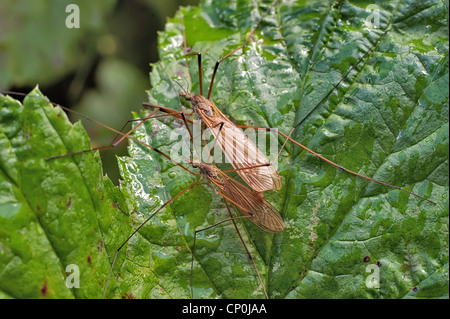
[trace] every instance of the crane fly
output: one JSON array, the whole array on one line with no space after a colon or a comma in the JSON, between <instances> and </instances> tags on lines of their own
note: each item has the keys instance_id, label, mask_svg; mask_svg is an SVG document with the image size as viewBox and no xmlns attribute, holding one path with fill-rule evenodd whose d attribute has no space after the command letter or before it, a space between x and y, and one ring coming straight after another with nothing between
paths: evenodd
<instances>
[{"instance_id":1,"label":"crane fly","mask_svg":"<svg viewBox=\"0 0 450 319\"><path fill-rule=\"evenodd\" d=\"M191 296L194 297L193 282L193 269L196 237L198 233L208 230L226 222L232 222L247 254L253 265L257 277L265 297L268 298L268 294L253 257L242 236L236 223L236 219L247 219L265 232L272 234L276 234L284 229L284 223L278 211L266 200L255 191L240 183L229 176L212 164L204 164L199 161L189 163L200 171L196 173L179 163L157 148L139 140L131 135L134 132L143 124L147 121L150 120L156 111L149 115L144 119L139 119L139 123L126 133L116 130L102 123L61 105L52 102L54 107L59 107L84 119L95 123L115 133L120 138L110 145L92 148L80 151L56 155L47 157L46 160L51 161L70 156L80 155L85 153L113 148L126 139L153 151L194 176L200 176L200 179L181 191L165 202L136 228L116 250L111 264L111 268L104 288L103 297L105 297L110 280L119 252L138 231L162 210L178 198L204 181L209 188L218 195L222 196L230 218L228 218L202 229L198 229L194 231L191 266ZM231 211L229 204L233 204L242 215L234 217ZM186 127L192 139L192 134L185 121Z\"/></svg>"},{"instance_id":2,"label":"crane fly","mask_svg":"<svg viewBox=\"0 0 450 319\"><path fill-rule=\"evenodd\" d=\"M383 31L378 39L349 69L344 75L333 87L308 113L304 118L300 121L286 134L276 129L245 125L236 125L227 116L222 113L210 99L211 92L214 80L219 64L234 53L246 46L264 16L264 14L259 20L244 44L231 51L216 62L211 81L207 98L202 95L201 53L195 53L198 57L198 66L200 90L200 94L180 92L179 96L191 102L193 111L212 133L215 139L215 143L220 146L226 157L239 175L251 188L260 193L270 190L281 190L282 181L273 164L278 158L289 140L304 150L339 169L356 176L387 187L397 189L433 204L434 202L424 197L400 187L355 172L326 158L295 140L291 137L295 130L301 126L307 118L317 110L325 100L329 98L332 93L367 56L387 34L389 30ZM285 139L275 160L271 163L266 157L241 129L248 128L259 130L275 131ZM145 102L142 104L146 108L153 108L152 116L157 110L181 119L181 111ZM279 2L275 1L265 14Z\"/></svg>"},{"instance_id":3,"label":"crane fly","mask_svg":"<svg viewBox=\"0 0 450 319\"><path fill-rule=\"evenodd\" d=\"M223 181L221 178L221 174L214 170L216 169L209 166L205 166L211 164L199 164L195 162L191 162L192 165L198 167L200 171L200 175L202 175L202 180L207 181L207 185L210 186L214 187L215 185L215 191L219 192L226 196L225 191L220 189L220 186L223 185ZM240 209L243 214L242 219L250 219L251 215L245 213L249 211L243 206L246 204L244 204L239 201L232 201L231 195L230 197L229 195L230 203L231 203L236 206L239 211ZM170 114L177 117L181 117L181 113L179 111L173 110L168 109L163 107L159 107L161 111L162 110L168 114ZM295 144L300 146L297 141L294 140L296 139L291 138L293 130L288 134L283 135L282 133L279 134L285 137L286 137L286 143L289 139L290 142L295 143ZM341 166L330 161L329 163L341 169L347 170ZM230 212L228 208L228 200L224 197L222 197L224 200L228 210ZM217 130L220 134L221 130L220 125L221 124L217 125ZM134 141L138 143L141 143L134 140L134 137L128 136L127 136L129 139ZM231 220L234 224L236 218L237 217L228 219L227 221ZM123 133L116 132L116 134L120 135L124 137ZM179 192L176 196L180 196L185 193ZM294 128L299 126L303 121L303 119L301 122L297 124ZM210 180L208 176L214 176L213 180ZM252 127L250 126L240 126L236 125L239 127ZM219 182L217 183L220 185L216 185L213 181ZM153 214L155 214L160 211L162 208L162 206L158 211ZM202 231L201 230L197 230L196 229L195 233L196 235L198 231ZM164 156L163 152L159 153L163 156ZM292 232L292 227L288 230ZM197 184L193 185L190 185L193 187L197 185ZM175 199L172 197L171 202ZM194 174L192 175L198 174L196 173L190 172ZM185 189L186 193L189 189ZM312 111L307 115L308 116L310 115ZM268 130L272 130L269 128L265 129ZM315 155L317 154L318 153L311 153ZM283 248L279 247L280 251ZM322 159L326 160L324 156ZM194 242L196 237L194 235ZM255 221L254 224L258 225ZM258 197L254 197L255 200ZM167 207L167 204L165 204L165 207ZM188 169L183 167L183 168L187 170ZM191 278L192 276L192 271L191 272ZM329 93L328 95L324 98L328 97ZM314 107L313 111L316 109ZM153 116L154 118L154 112L153 114L152 118ZM215 175L218 179L217 181ZM231 181L230 185L233 183ZM191 285L191 290L192 288L192 283ZM434 203L432 202L428 200L429 202ZM418 195L412 194L416 196ZM426 200L428 199L422 198ZM297 274L298 272L298 268L297 270ZM122 137L121 140L123 140ZM143 145L142 142L141 145ZM290 282L289 285L291 285ZM146 145L149 146L151 145ZM338 219L340 218L335 218ZM286 244L285 247L287 246ZM191 265L193 264L192 262ZM191 268L192 269L192 265Z\"/></svg>"},{"instance_id":4,"label":"crane fly","mask_svg":"<svg viewBox=\"0 0 450 319\"><path fill-rule=\"evenodd\" d=\"M258 192L264 192L270 190L277 190L281 189L281 178L273 166L267 158L251 140L245 135L243 131L227 118L212 102L201 95L195 94L187 94L181 93L180 95L190 101L194 110L197 115L213 134L215 141L222 149L225 155L242 179L253 189ZM249 167L254 165L254 169Z\"/></svg>"},{"instance_id":5,"label":"crane fly","mask_svg":"<svg viewBox=\"0 0 450 319\"><path fill-rule=\"evenodd\" d=\"M262 20L268 13L280 0L276 0L272 4L261 16L248 37L244 44L233 50L217 61L215 67L213 75L211 80L207 97L203 96L202 80L201 53L190 53L185 55L198 55L198 66L200 90L200 94L192 94L185 92L180 93L181 97L191 102L191 106L198 119L200 119L212 133L216 140L218 145L222 148L224 155L247 185L256 191L261 193L270 190L277 190L281 189L282 180L270 161L243 132L232 122L210 101L210 97L216 73L220 63L234 53L247 45ZM158 110L164 110L162 107L148 103L144 103L144 106L156 108ZM178 115L181 113L175 111Z\"/></svg>"},{"instance_id":6,"label":"crane fly","mask_svg":"<svg viewBox=\"0 0 450 319\"><path fill-rule=\"evenodd\" d=\"M263 291L267 299L268 295L253 258L244 241L235 222L235 219L244 218L249 220L265 232L274 234L284 230L284 223L279 213L269 202L264 199L255 191L249 188L228 176L212 164L203 164L199 162L191 162L192 166L199 169L199 173L195 173L177 163L158 149L129 136L130 134L151 117L149 115L131 130L125 134L114 130L114 132L122 136L121 141L125 138L130 138L134 141L154 151L175 163L186 171L194 175L201 175L200 179L188 187L183 190L166 202L140 225L132 233L126 240L117 250L114 256L103 297L105 296L110 278L115 264L116 259L120 251L129 240L149 221L161 210L177 198L200 183L203 179L213 191L224 199L230 218L226 219L206 228L194 231L194 242L192 251L191 274L191 296L193 297L193 288L192 279L196 234L228 221L232 221L243 245L252 263ZM239 217L233 217L228 202L233 204L244 216ZM186 121L185 124L193 142L191 131Z\"/></svg>"},{"instance_id":7,"label":"crane fly","mask_svg":"<svg viewBox=\"0 0 450 319\"><path fill-rule=\"evenodd\" d=\"M166 206L186 192L199 184L204 179L207 185L218 195L222 196L230 217L206 228L195 230L192 252L191 271L191 297L194 298L193 283L193 266L195 255L195 245L196 237L199 232L204 231L229 221L232 221L234 226L249 257L252 263L263 291L266 298L269 298L264 284L254 261L254 258L247 247L242 237L235 221L237 219L247 219L263 230L268 233L275 234L283 230L284 226L283 220L277 210L267 201L261 197L258 193L233 179L221 171L216 166L209 164L204 164L196 162L192 162L192 166L199 169L201 178L190 186L183 190L166 202L132 232L123 244L116 250L104 291L103 298L106 294L109 281L118 255L120 251L129 240L149 221ZM233 217L228 202L233 204L244 216ZM160 154L164 153L154 149ZM194 175L198 174L190 172Z\"/></svg>"},{"instance_id":8,"label":"crane fly","mask_svg":"<svg viewBox=\"0 0 450 319\"><path fill-rule=\"evenodd\" d=\"M268 299L269 298L252 256L240 234L235 221L236 217L233 217L227 201L233 203L238 210L243 214L245 218L267 233L274 234L281 232L284 228L284 222L277 210L257 192L240 183L227 175L215 166L210 164L192 163L193 166L199 169L203 179L213 184L215 187L208 185L219 195L223 196L230 218L200 230L195 230L191 267L193 267L196 235L198 232L206 230L230 220L232 220L236 230L247 252L256 272L265 296ZM191 276L191 294L193 297L193 285Z\"/></svg>"}]
</instances>

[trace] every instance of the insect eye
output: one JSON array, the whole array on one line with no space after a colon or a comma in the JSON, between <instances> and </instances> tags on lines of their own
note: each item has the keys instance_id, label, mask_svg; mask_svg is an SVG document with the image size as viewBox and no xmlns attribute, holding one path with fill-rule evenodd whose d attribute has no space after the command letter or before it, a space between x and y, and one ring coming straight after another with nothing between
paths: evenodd
<instances>
[{"instance_id":1,"label":"insect eye","mask_svg":"<svg viewBox=\"0 0 450 319\"><path fill-rule=\"evenodd\" d=\"M188 101L191 101L191 97L189 93L188 95L186 92L180 92L179 95L181 97Z\"/></svg>"}]
</instances>

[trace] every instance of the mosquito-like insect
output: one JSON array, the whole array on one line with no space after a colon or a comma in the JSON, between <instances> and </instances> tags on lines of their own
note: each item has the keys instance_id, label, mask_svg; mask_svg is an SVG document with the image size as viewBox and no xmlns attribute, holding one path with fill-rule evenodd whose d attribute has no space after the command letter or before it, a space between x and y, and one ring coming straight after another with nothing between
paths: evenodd
<instances>
[{"instance_id":1,"label":"mosquito-like insect","mask_svg":"<svg viewBox=\"0 0 450 319\"><path fill-rule=\"evenodd\" d=\"M275 131L285 139L274 162L278 159L287 142L289 141L330 164L342 170L359 177L382 185L402 191L433 204L431 200L400 187L368 177L348 169L343 166L331 161L291 138L294 131L303 124L308 117L321 106L321 105L358 66L377 45L381 41L388 31L384 31L365 53L357 60L334 86L309 112L305 117L294 126L288 134L275 129L244 125L236 125L225 115L220 111L210 99L214 81L220 63L239 50L243 49L247 45L264 17L279 2L277 0L263 14L244 43L225 55L216 62L210 84L207 97L203 96L201 53L190 53L198 56L198 66L200 94L181 92L180 96L191 102L193 111L212 133L215 139L215 143L221 147L226 157L239 175L250 187L258 192L264 192L270 190L279 190L281 186L281 178L267 158L245 134L241 129L246 128L269 131ZM181 111L172 109L162 106L144 102L143 106L147 108L154 108L152 115L158 110L181 119Z\"/></svg>"},{"instance_id":2,"label":"mosquito-like insect","mask_svg":"<svg viewBox=\"0 0 450 319\"><path fill-rule=\"evenodd\" d=\"M276 0L272 4L259 19L244 44L236 48L217 61L210 84L207 99L203 95L201 53L191 53L186 55L198 55L198 68L199 76L200 94L191 94L184 92L180 93L180 96L191 102L192 108L197 117L203 122L212 133L216 139L218 144L224 152L225 156L243 180L253 189L258 192L263 192L269 190L279 190L281 187L281 178L267 158L243 132L233 123L209 100L210 98L215 76L220 63L234 53L246 46L255 32L259 24L269 11L280 1ZM159 106L148 103L143 104L147 107L153 107L159 110L165 110L164 107ZM174 110L168 110L171 114L175 113L179 115L180 113Z\"/></svg>"},{"instance_id":3,"label":"mosquito-like insect","mask_svg":"<svg viewBox=\"0 0 450 319\"><path fill-rule=\"evenodd\" d=\"M219 82L220 88L216 91L221 95L213 102L208 98L214 97L214 91L207 92L210 97L182 92L181 96L192 100L194 96L198 100L201 107L200 112L207 118L211 118L211 113L214 117L209 129L214 132L213 130L220 131L222 123L228 123L229 119L224 114L222 118L216 114L222 114L215 105L217 104L226 114L230 114L230 118L236 123L243 124L248 120L245 116L239 117L242 114L247 114L252 120L262 118L261 122L267 121L270 126L271 119L278 115L280 126L286 134L279 131L284 149L288 151L288 156L281 158L285 162L282 166L283 174L286 178L286 188L280 193L271 195L270 193L266 196L272 196L271 200L278 201L283 208L280 211L284 219L287 226L284 232L275 237L274 241L278 240L284 243L290 243L290 247L296 247L296 249L302 249L303 247L295 246L297 241L301 241L303 245L310 248L304 250L301 255L295 255L296 252L290 251L285 245L281 246L278 242L272 244L280 250L271 255L269 259L274 269L272 275L276 272L289 273L292 279L291 284L295 288L295 278L303 278L305 272L300 271L302 266L297 267L292 265L301 265L305 263L310 263L314 258L317 251L321 249L321 245L326 245L327 237L318 236L315 230L329 227L330 230L328 236L332 236L338 230L339 221L350 212L357 211L378 211L382 209L378 207L371 207L371 205L378 206L386 205L388 207L383 213L396 209L389 206L387 199L393 199L393 205L395 205L396 197L401 198L402 203L409 203L408 205L426 206L433 207L435 203L435 194L431 195L425 188L426 182L422 183L416 183L416 179L407 177L407 172L403 173L404 179L399 182L399 177L394 178L389 172L394 171L388 164L391 164L390 159L383 155L383 149L374 143L374 147L369 144L368 150L363 146L365 141L359 141L358 134L360 133L355 133L355 138L347 139L347 136L342 136L341 142L337 136L335 144L339 146L335 148L334 146L324 150L316 141L318 137L314 137L311 141L311 145L314 145L322 151L316 152L312 151L312 148L306 148L299 142L304 142L300 137L302 134L309 133L306 129L313 130L313 135L316 130L321 134L322 130L316 129L323 123L319 121L308 127L302 127L307 119L311 120L313 113L318 111L319 106L329 107L323 102L326 100L332 105L336 104L335 100L343 106L341 112L346 115L351 113L352 92L356 95L360 90L365 92L364 84L369 86L369 92L373 91L376 92L377 87L370 88L371 75L363 76L371 67L370 63L379 60L374 58L384 50L391 40L390 38L389 28L383 29L371 30L368 37L354 42L346 45L349 47L353 45L358 54L351 55L350 63L334 64L333 67L340 70L338 77L330 68L318 67L316 73L320 74L316 79L317 82L307 86L308 82L307 78L295 82L303 85L303 88L298 89L300 98L291 96L290 99L295 101L294 106L301 109L300 105L304 106L308 109L302 113L295 109L295 117L288 112L289 106L279 105L277 99L282 100L283 96L281 94L270 100L276 107L271 108L262 102L264 94L264 85L259 83L255 84L255 78L258 79L258 76L252 77L251 74L247 77L254 81L248 85L250 88L245 87L248 91L241 90L245 93L241 93L240 89L239 82L244 76L239 73L249 74L248 69L253 68L263 80L269 81L270 67L265 68L261 71L257 68L262 68L257 57L245 64L245 59L255 56L264 56L264 52L258 52L259 47L254 48L250 46L249 52L245 53L234 60L226 60L230 63L222 64L225 68L220 71L221 75L216 77L216 86ZM300 159L307 157L305 152L299 155L300 152L290 149L288 143L293 143L315 156L320 154L319 158L338 168L338 170L326 164L323 168L320 168L318 172L311 168L311 172L305 173L297 166ZM170 84L166 81L160 80L164 72L158 71L159 79L155 77L159 82L154 82L161 85L162 91L153 90L154 95L152 103L145 103L145 106L158 108L162 111L177 117L181 117L180 113L181 109L171 109L158 102L157 94L161 94ZM372 136L364 131L366 126L370 128L370 124L369 117L364 118L364 110L361 105L358 109L359 114L355 118L353 126L363 125L361 139L367 139L371 140L373 136L378 136L377 128L383 127L383 121L378 121L376 126L373 129ZM355 160L353 164L357 169L348 169L341 165L327 160L332 157L346 159L347 157ZM339 126L330 128L326 127L323 129L325 137L319 140L326 143L328 134L330 140L339 133L344 130ZM308 96L308 91L312 91L313 84L317 87L323 82L332 82L331 88L322 89L322 94L318 95L311 94L315 100ZM238 98L246 94L253 89L260 95L255 94L254 107L249 107L252 96L247 99L242 99L244 103L237 103L233 104ZM401 191L382 191L375 183L394 188ZM244 128L253 127L257 128L263 125L249 125L253 123L249 123L246 125L237 125L235 126ZM344 123L348 122L353 123L351 120L346 120L345 116L340 115L337 120ZM287 8L284 19L288 20L293 15ZM400 188L394 184L409 181L402 185L414 185ZM192 66L191 74L201 74L202 73ZM309 184L301 179L304 175L312 180ZM270 53L277 52L285 52L276 50L275 46L270 46ZM318 51L311 53L311 60L314 61L314 57L319 55ZM213 54L210 54L210 58L215 62L218 56L227 56L221 53L212 59ZM281 119L286 115L286 122L293 126L284 125ZM354 79L364 78L369 77L361 84ZM316 217L325 215L326 210L330 211L330 217ZM345 148L352 150L359 150L353 154L353 152L345 153ZM331 181L336 179L342 181L334 186ZM215 144L219 144L219 134L212 134L216 136ZM372 95L358 96L362 101ZM214 75L220 74L216 68L211 69ZM208 46L200 42L197 47L193 46L195 50L200 51L198 47L202 45ZM299 233L306 233L305 239L300 239ZM272 287L278 285L273 276L272 279ZM283 290L276 288L272 291L276 291L283 295ZM280 58L281 63L285 62L291 58L289 55L285 60ZM288 290L292 288L287 283L283 289ZM169 57L161 64L172 62ZM202 84L199 76L197 91ZM384 96L371 93L381 100ZM281 270L284 268L294 268L299 271L289 270ZM229 46L225 46L224 52L230 52ZM311 254L311 258L305 261L303 256L307 256ZM399 161L393 163L398 169L400 166ZM312 36L320 38L319 31ZM345 184L344 190L341 194L341 184ZM363 164L357 165L358 161L359 156ZM322 219L326 220L325 224L317 222ZM399 133L396 128L393 132L394 136ZM396 182L384 183L383 180L390 181L396 180ZM299 230L302 227L309 230L303 232ZM333 74L335 80L330 81L331 75L329 74ZM224 80L226 84L220 85L220 80ZM286 72L288 77L295 72ZM336 202L340 202L339 207L334 207ZM277 68L276 63L271 63L272 67ZM360 147L355 147L358 142L362 143ZM196 65L201 70L200 64L198 61ZM243 65L242 67L234 66L234 64ZM330 96L337 91L337 96ZM274 91L270 91L265 95L269 95ZM331 48L338 44L332 43ZM269 53L269 63L272 57ZM311 69L314 64L310 61ZM323 26L324 30L330 26ZM342 57L335 60L342 61ZM272 130L269 128L262 128L265 130ZM341 175L340 171L347 171ZM372 177L382 176L382 178L374 178ZM282 88L287 92L289 93L288 89ZM277 19L282 14L278 13ZM169 93L164 98L168 99ZM335 199L342 196L341 200ZM285 253L282 257L281 250ZM313 46L321 46L320 43ZM332 62L324 64L328 66ZM174 66L169 64L172 70ZM344 100L342 96L348 96ZM324 186L318 183L326 183ZM364 67L369 63L367 69ZM233 93L222 93L231 91ZM325 112L326 117L330 115ZM302 138L305 140L310 136ZM332 215L334 211L339 212ZM173 97L173 90L170 95ZM222 103L215 103L220 100ZM225 111L224 105L228 109ZM381 152L379 156L376 152ZM309 269L307 265L304 269ZM192 89L196 86L191 85ZM289 107L293 108L292 103ZM297 68L301 69L302 65ZM354 89L348 90L349 87ZM351 102L346 106L348 101ZM279 83L273 82L275 85ZM259 115L263 112L263 116ZM245 181L245 177L241 178ZM249 114L252 112L256 114ZM347 167L352 168L346 164ZM300 99L301 103L297 100Z\"/></svg>"},{"instance_id":4,"label":"mosquito-like insect","mask_svg":"<svg viewBox=\"0 0 450 319\"><path fill-rule=\"evenodd\" d=\"M110 278L112 272L119 252L132 237L149 221L159 212L165 207L183 194L197 185L204 179L207 185L217 194L223 197L228 211L231 218L219 222L211 226L195 231L194 236L192 264L193 266L195 247L195 240L197 233L211 228L228 221L232 221L237 232L249 257L252 262L259 281L263 290L265 297L268 298L268 295L253 258L243 239L235 222L235 219L246 218L267 233L277 233L283 230L284 226L283 220L278 212L269 202L264 199L255 191L236 181L211 164L203 164L199 162L191 162L192 166L199 169L200 173L195 173L175 161L159 150L130 136L140 125L151 119L156 110L126 133L122 133L98 122L94 121L98 124L113 131L122 137L116 143L104 147L100 147L78 152L59 155L48 158L49 161L61 157L110 148L114 147L127 138L156 152L185 170L195 176L200 175L200 179L174 196L153 213L138 227L133 232L117 250L114 256L107 282L105 286L103 297L105 296ZM228 202L233 204L245 215L241 217L233 217ZM191 296L194 297L192 282L192 273L193 269L191 265ZM186 127L192 139L192 134L183 115ZM78 114L86 119L93 121L93 120ZM70 111L68 108L63 107L65 110Z\"/></svg>"},{"instance_id":5,"label":"mosquito-like insect","mask_svg":"<svg viewBox=\"0 0 450 319\"><path fill-rule=\"evenodd\" d=\"M252 263L263 293L266 298L269 298L264 282L260 275L252 253L247 246L243 237L236 223L236 219L247 219L267 233L272 234L278 233L284 229L284 223L279 213L268 201L261 197L258 193L230 177L215 166L211 164L204 164L199 161L191 162L191 166L198 169L198 173L194 172L171 158L166 154L158 149L130 135L134 132L143 124L150 120L156 111L149 115L144 119L139 119L139 123L129 131L125 133L116 130L84 115L80 113L58 104L52 103L55 107L59 107L69 113L72 113L86 120L91 121L115 133L119 138L115 143L106 146L98 147L47 157L46 161L53 161L61 158L80 155L91 152L104 150L115 147L124 140L128 139L136 144L152 151L170 161L193 176L199 176L201 178L179 192L170 199L165 202L137 227L116 250L111 265L110 271L104 287L103 297L105 297L114 268L119 253L129 241L134 236L153 218L165 208L166 208L178 198L204 181L207 186L214 192L223 198L229 217L204 228L194 230L193 236L190 283L191 289L191 296L194 297L194 279L193 274L194 270L195 248L197 235L214 227L228 222L232 222L237 235L242 243L247 255ZM230 206L232 203L242 214L242 216L233 216ZM185 124L193 143L192 134L185 119ZM23 95L23 94L12 92L7 93Z\"/></svg>"},{"instance_id":6,"label":"mosquito-like insect","mask_svg":"<svg viewBox=\"0 0 450 319\"><path fill-rule=\"evenodd\" d=\"M273 259L268 263L274 271L269 274L274 278L281 272L285 271L290 276L284 276L283 278L288 278L286 285L289 289L298 277L304 276L303 269L309 269L308 265L313 259L307 260L302 264L304 256L308 256L308 253L315 256L318 249L316 245L319 245L320 248L327 243L331 236L334 236L340 225L339 223L342 218L343 211L347 214L347 209L351 210L351 205L348 204L350 196L347 196L339 205L344 206L340 210L340 214L337 213L328 218L324 218L326 222L319 224L331 228L328 233L329 237L317 240L317 234L314 233L314 223L318 219L316 216L318 210L320 215L320 209L326 208L328 204L332 207L335 205L332 199L327 202L326 200L318 202L317 197L333 197L334 194L327 190L322 193L318 191L319 195L315 196L314 191L306 190L302 189L303 185L302 184L290 183L290 188L286 190L286 193L293 196L286 196L286 199L282 206L283 207L282 214L286 217L285 222L286 227L285 231L275 238L280 241L273 244L273 248L270 250L271 254L269 260ZM311 232L308 246L308 239L306 241L299 237L304 233L300 233L303 225L306 230L310 226ZM372 203L366 204L371 199L363 200L363 204L358 205L358 209L364 212L364 213L371 208ZM299 241L303 240L303 247L307 247L300 253L296 250L292 250L294 241ZM303 207L308 205L312 206L310 211L313 211L312 216L301 216ZM299 216L310 218L313 223L310 225L309 220L303 219L305 220L304 225L297 221L302 220ZM377 202L374 198L374 205L382 205L384 204L381 199ZM349 244L344 237L341 241L343 245ZM390 226L380 221L381 227L388 227ZM277 287L271 291L275 291L279 293L282 290ZM272 284L277 281L271 278L272 286L279 283ZM290 179L300 178L300 177L291 175ZM357 245L357 241L349 243L352 245ZM319 183L322 181L317 182L313 180L310 184ZM286 268L287 268L293 269L289 274ZM290 267L286 267L284 263L289 263ZM364 219L364 216L358 216L358 218ZM181 116L178 110L176 115ZM285 253L282 257L280 251ZM325 179L326 174L324 174L322 179ZM293 169L297 168L293 164ZM291 136L291 134L286 134L287 136ZM293 186L291 186L295 184L295 190ZM291 262L295 259L295 263ZM299 215L295 215L296 212ZM299 249L297 246L295 249ZM395 202L395 197L393 201ZM391 208L395 212L395 210Z\"/></svg>"},{"instance_id":7,"label":"mosquito-like insect","mask_svg":"<svg viewBox=\"0 0 450 319\"><path fill-rule=\"evenodd\" d=\"M246 245L234 220L244 218L249 220L265 232L274 234L283 230L284 226L283 220L276 209L256 192L252 190L228 176L215 166L210 164L204 164L197 162L191 162L192 166L199 169L199 173L191 173L195 175L201 174L201 178L187 188L183 190L166 202L157 210L153 213L138 227L133 232L121 246L117 249L111 266L111 270L105 288L104 297L108 287L108 283L114 267L117 256L120 251L129 240L149 221L161 210L177 198L200 183L204 179L207 185L217 194L223 197L227 209L230 216L229 218L202 229L195 230L192 252L191 271L191 296L194 297L193 282L193 267L195 255L195 242L198 233L219 225L225 222L232 221L244 247L252 263L266 298L269 298L253 257ZM238 210L242 212L244 216L233 217L228 202L234 204ZM159 150L158 153L163 154Z\"/></svg>"},{"instance_id":8,"label":"mosquito-like insect","mask_svg":"<svg viewBox=\"0 0 450 319\"><path fill-rule=\"evenodd\" d=\"M204 231L228 221L232 221L242 243L252 263L263 291L266 298L269 298L263 282L259 273L253 257L245 243L236 224L235 219L244 218L249 220L265 232L274 234L284 230L284 223L279 213L269 202L264 199L255 191L236 181L211 164L202 164L200 161L196 162L191 162L192 166L199 169L199 173L194 173L177 163L168 156L156 148L143 144L145 146L155 151L183 168L188 172L194 175L201 175L200 179L183 190L166 202L140 225L117 250L114 257L104 293L105 295L110 277L113 270L118 253L130 239L133 236L150 220L161 210L180 196L197 185L204 179L207 185L217 194L223 197L230 218L221 221L203 229L196 230L194 233L191 267L191 296L194 297L193 283L192 282L193 266L195 254L195 242L197 233ZM244 216L240 217L233 217L228 202L234 204L238 210L242 212ZM148 116L126 134L115 131L122 136L121 140L127 137L138 127L151 117ZM193 137L186 120L183 114L184 122L193 143ZM141 144L137 139L132 140Z\"/></svg>"}]
</instances>

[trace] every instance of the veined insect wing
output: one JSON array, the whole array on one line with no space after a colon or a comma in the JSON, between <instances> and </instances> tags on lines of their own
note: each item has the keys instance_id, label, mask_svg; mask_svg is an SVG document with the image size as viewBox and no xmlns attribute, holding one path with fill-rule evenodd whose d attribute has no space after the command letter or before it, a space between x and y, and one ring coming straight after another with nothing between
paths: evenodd
<instances>
[{"instance_id":1,"label":"veined insect wing","mask_svg":"<svg viewBox=\"0 0 450 319\"><path fill-rule=\"evenodd\" d=\"M287 134L339 81L349 69L380 37L386 29L386 23L378 29L352 30L345 26L347 21L364 25L367 15L357 15L362 12L352 4L341 3L331 8L323 1L315 7L315 21L324 21L323 29L309 20L299 21L293 18L296 9L282 3L277 16L282 20L285 43L254 41L242 54L230 57L219 68L211 97L220 109L232 119L242 119L237 124L264 127L276 127ZM424 177L438 167L439 159L445 160L445 156L428 148L426 163L435 163L430 166L415 165L404 151L389 155L398 138L406 146L407 139L397 123L407 123L409 133L413 136L414 122L408 120L400 105L407 105L412 114L422 114L399 87L394 88L382 71L398 76L391 68L381 68L381 64L408 73L400 62L403 56L391 50L398 45L396 36L388 33L362 63L348 75L326 102L309 120L310 125L300 125L295 137L312 149L318 146L319 152L348 168L382 180L385 176L390 184L399 185L432 199L448 198L446 186L442 187ZM321 238L328 238L338 230L341 241L351 237L350 228L361 217L361 227L367 232L373 216L382 216L400 227L400 221L390 215L395 212L401 215L425 210L430 214L439 213L439 207L397 190L384 187L352 176L322 162L288 143L288 151L280 156L279 172L287 173L290 179L282 195L264 195L287 209L283 213L287 225L282 238L301 251L300 255L290 255L284 250L271 255L271 261L284 270L284 274L311 276L298 267L296 272L285 265L301 264L331 250L331 245L321 248ZM415 69L417 59L413 55L407 55L411 73L417 75L421 72L431 81L430 67ZM204 60L205 78L207 72L211 72L218 55L210 57L206 53ZM189 62L193 81L197 75L197 62L193 59ZM438 54L433 61L443 70L441 62L446 57ZM277 290L292 291L288 284L279 283ZM442 129L447 124L443 122L434 128L444 136ZM336 238L332 243L347 251ZM385 118L381 115L387 110L393 116ZM403 43L401 47L410 53L408 44ZM391 13L383 9L381 13L391 18ZM415 175L408 174L408 169L414 169ZM396 168L400 170L400 175L393 174ZM408 216L414 221L419 215ZM259 50L259 45L264 45L264 51ZM395 135L387 128L394 128ZM339 224L350 227L342 229ZM196 51L201 51L199 42ZM400 92L401 99L394 92Z\"/></svg>"}]
</instances>

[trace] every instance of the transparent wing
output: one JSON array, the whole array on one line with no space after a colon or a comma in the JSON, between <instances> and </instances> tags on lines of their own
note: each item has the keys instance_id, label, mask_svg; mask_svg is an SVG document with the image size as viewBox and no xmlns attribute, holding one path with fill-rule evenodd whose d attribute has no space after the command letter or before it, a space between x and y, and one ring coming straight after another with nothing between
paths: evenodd
<instances>
[{"instance_id":1,"label":"transparent wing","mask_svg":"<svg viewBox=\"0 0 450 319\"><path fill-rule=\"evenodd\" d=\"M216 183L221 189L224 195L230 200L239 205L234 205L246 215L252 215L249 220L266 232L271 233L278 233L284 229L284 223L278 211L267 201L255 191L236 181L225 174L216 168L217 174L220 178L222 182L220 186Z\"/></svg>"},{"instance_id":2,"label":"transparent wing","mask_svg":"<svg viewBox=\"0 0 450 319\"><path fill-rule=\"evenodd\" d=\"M254 190L258 192L263 192L269 190L279 190L281 187L281 178L267 158L243 132L240 128L237 127L226 119L220 119L224 122L222 126L219 125L211 126L210 129L217 142L223 151L226 158L245 182Z\"/></svg>"}]
</instances>

